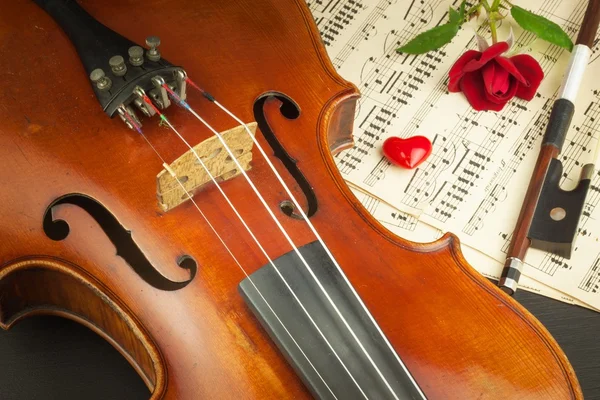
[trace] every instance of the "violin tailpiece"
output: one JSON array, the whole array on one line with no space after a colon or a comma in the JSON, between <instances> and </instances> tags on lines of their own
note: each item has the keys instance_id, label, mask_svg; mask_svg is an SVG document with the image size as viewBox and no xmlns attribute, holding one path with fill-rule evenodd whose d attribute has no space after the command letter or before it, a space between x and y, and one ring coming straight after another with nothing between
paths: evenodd
<instances>
[{"instance_id":1,"label":"violin tailpiece","mask_svg":"<svg viewBox=\"0 0 600 400\"><path fill-rule=\"evenodd\" d=\"M212 136L194 147L194 150L218 182L234 178L241 173L235 163L216 136ZM192 194L206 184L211 182L211 178L199 162L192 150L189 150L169 165L187 192ZM167 170L163 169L157 176L157 196L160 208L166 212L189 200L188 195ZM253 141L248 134L244 126L241 125L220 133L225 141L245 171L251 169ZM246 125L255 136L257 123L253 122Z\"/></svg>"}]
</instances>

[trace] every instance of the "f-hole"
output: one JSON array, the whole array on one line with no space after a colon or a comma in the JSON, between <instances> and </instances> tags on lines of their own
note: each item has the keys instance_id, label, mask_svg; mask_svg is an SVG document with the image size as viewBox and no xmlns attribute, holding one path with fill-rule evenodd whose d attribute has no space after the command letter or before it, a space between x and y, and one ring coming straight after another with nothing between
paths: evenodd
<instances>
[{"instance_id":1,"label":"f-hole","mask_svg":"<svg viewBox=\"0 0 600 400\"><path fill-rule=\"evenodd\" d=\"M290 156L279 141L268 123L264 113L264 104L268 98L274 97L281 102L280 111L283 116L288 119L293 120L298 118L300 114L300 109L296 103L290 98L281 93L271 92L260 97L254 104L254 116L260 130L272 149L275 157L279 158L288 171L298 184L306 198L308 207L305 211L306 216L310 218L317 211L318 205L317 198L311 186L297 165L297 160ZM295 210L295 206L291 199L280 202L280 208L283 213L293 218L302 219L302 216Z\"/></svg>"},{"instance_id":2,"label":"f-hole","mask_svg":"<svg viewBox=\"0 0 600 400\"><path fill-rule=\"evenodd\" d=\"M190 272L190 279L182 282L171 281L160 273L149 261L133 239L131 232L121 225L114 215L96 200L88 196L80 194L68 194L55 200L48 206L43 219L43 228L46 235L54 241L61 241L67 238L70 232L70 228L67 222L53 217L53 211L55 207L64 204L74 205L86 211L98 224L116 248L116 255L121 257L142 279L152 286L160 290L171 291L182 289L194 279L197 271L197 263L188 255L181 256L177 261L179 267L186 269Z\"/></svg>"}]
</instances>

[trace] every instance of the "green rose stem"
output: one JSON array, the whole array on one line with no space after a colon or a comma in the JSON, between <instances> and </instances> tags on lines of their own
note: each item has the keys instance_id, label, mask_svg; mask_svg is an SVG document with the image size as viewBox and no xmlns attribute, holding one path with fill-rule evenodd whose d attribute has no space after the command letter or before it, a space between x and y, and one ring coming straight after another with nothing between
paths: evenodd
<instances>
[{"instance_id":1,"label":"green rose stem","mask_svg":"<svg viewBox=\"0 0 600 400\"><path fill-rule=\"evenodd\" d=\"M480 0L480 4L486 11L488 15L489 24L491 33L492 41L493 44L497 43L497 27L496 25L500 0L494 0L491 7L487 0Z\"/></svg>"},{"instance_id":2,"label":"green rose stem","mask_svg":"<svg viewBox=\"0 0 600 400\"><path fill-rule=\"evenodd\" d=\"M479 2L468 9L465 14L466 16L466 20L468 20L473 16L478 16L481 8L482 6L480 2Z\"/></svg>"},{"instance_id":3,"label":"green rose stem","mask_svg":"<svg viewBox=\"0 0 600 400\"><path fill-rule=\"evenodd\" d=\"M489 18L490 23L489 21L490 26L492 41L493 44L497 43L497 39L496 20L493 13L491 14Z\"/></svg>"}]
</instances>

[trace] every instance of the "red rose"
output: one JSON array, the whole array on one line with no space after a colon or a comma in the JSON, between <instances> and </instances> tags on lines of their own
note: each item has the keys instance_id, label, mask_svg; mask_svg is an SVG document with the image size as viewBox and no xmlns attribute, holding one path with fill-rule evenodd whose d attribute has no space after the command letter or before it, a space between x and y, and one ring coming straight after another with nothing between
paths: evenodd
<instances>
[{"instance_id":1,"label":"red rose","mask_svg":"<svg viewBox=\"0 0 600 400\"><path fill-rule=\"evenodd\" d=\"M449 71L449 92L463 92L473 108L478 111L487 110L500 111L508 101L515 96L528 101L533 98L544 76L542 69L536 60L531 56L522 54L507 58L500 55L509 49L508 42L499 42L482 51L469 50L458 59Z\"/></svg>"}]
</instances>

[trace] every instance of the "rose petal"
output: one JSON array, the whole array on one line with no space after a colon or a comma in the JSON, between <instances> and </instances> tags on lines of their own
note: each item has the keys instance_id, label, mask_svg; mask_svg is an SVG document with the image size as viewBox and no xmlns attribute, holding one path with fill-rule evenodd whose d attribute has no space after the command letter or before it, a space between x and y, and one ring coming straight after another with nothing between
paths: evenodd
<instances>
[{"instance_id":1,"label":"rose petal","mask_svg":"<svg viewBox=\"0 0 600 400\"><path fill-rule=\"evenodd\" d=\"M485 88L487 92L492 92L493 90L492 86L493 84L494 74L495 76L496 63L492 62L490 62L484 66L481 70L482 77L483 77Z\"/></svg>"},{"instance_id":2,"label":"rose petal","mask_svg":"<svg viewBox=\"0 0 600 400\"><path fill-rule=\"evenodd\" d=\"M494 44L487 49L481 53L481 58L472 60L465 65L463 70L465 73L474 71L479 69L491 60L498 57L501 54L508 50L508 44L505 42L499 42Z\"/></svg>"},{"instance_id":3,"label":"rose petal","mask_svg":"<svg viewBox=\"0 0 600 400\"><path fill-rule=\"evenodd\" d=\"M510 59L515 66L522 74L529 85L518 85L516 96L522 99L529 101L533 98L541 82L544 77L544 73L538 62L532 57L523 53L522 55L516 55Z\"/></svg>"},{"instance_id":4,"label":"rose petal","mask_svg":"<svg viewBox=\"0 0 600 400\"><path fill-rule=\"evenodd\" d=\"M451 68L449 72L449 82L448 86L450 92L460 92L459 83L464 74L463 69L466 64L480 55L481 53L477 51L473 50L469 50L462 55L462 56L458 58L454 65Z\"/></svg>"},{"instance_id":5,"label":"rose petal","mask_svg":"<svg viewBox=\"0 0 600 400\"><path fill-rule=\"evenodd\" d=\"M514 57L510 59L503 57L497 57L495 60L499 65L507 71L513 76L522 84L526 84L527 80L523 76L518 68L514 64L512 60Z\"/></svg>"},{"instance_id":6,"label":"rose petal","mask_svg":"<svg viewBox=\"0 0 600 400\"><path fill-rule=\"evenodd\" d=\"M460 82L460 87L465 96L473 108L478 111L492 110L497 111L502 110L504 104L499 104L489 101L486 96L486 92L483 79L481 73L476 71L465 74L463 78Z\"/></svg>"},{"instance_id":7,"label":"rose petal","mask_svg":"<svg viewBox=\"0 0 600 400\"><path fill-rule=\"evenodd\" d=\"M492 95L501 96L505 94L509 87L510 76L506 70L499 66L494 60L486 64L481 70L484 81L485 87L487 92Z\"/></svg>"},{"instance_id":8,"label":"rose petal","mask_svg":"<svg viewBox=\"0 0 600 400\"><path fill-rule=\"evenodd\" d=\"M499 69L500 74L497 73L494 82L493 93L498 94L503 94L507 92L509 88L511 79L507 71L503 69Z\"/></svg>"},{"instance_id":9,"label":"rose petal","mask_svg":"<svg viewBox=\"0 0 600 400\"><path fill-rule=\"evenodd\" d=\"M504 105L514 97L517 91L520 84L516 81L514 77L508 76L507 82L508 86L506 92L502 93L490 93L486 91L485 93L487 100L500 105Z\"/></svg>"}]
</instances>

